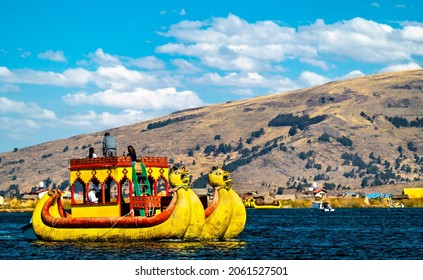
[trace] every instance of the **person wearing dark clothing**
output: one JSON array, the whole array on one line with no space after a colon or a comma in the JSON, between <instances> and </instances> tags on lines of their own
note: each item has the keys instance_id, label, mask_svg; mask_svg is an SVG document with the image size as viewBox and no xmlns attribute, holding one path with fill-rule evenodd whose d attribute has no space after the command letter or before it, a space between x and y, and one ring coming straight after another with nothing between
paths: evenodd
<instances>
[{"instance_id":1,"label":"person wearing dark clothing","mask_svg":"<svg viewBox=\"0 0 423 280\"><path fill-rule=\"evenodd\" d=\"M89 153L87 154L87 158L97 158L97 156L95 152L94 153L94 148L92 147L89 148Z\"/></svg>"},{"instance_id":2,"label":"person wearing dark clothing","mask_svg":"<svg viewBox=\"0 0 423 280\"><path fill-rule=\"evenodd\" d=\"M128 148L128 152L127 156L130 156L131 157L131 161L134 162L136 162L137 159L136 152L133 146L129 145L131 146L126 147Z\"/></svg>"},{"instance_id":3,"label":"person wearing dark clothing","mask_svg":"<svg viewBox=\"0 0 423 280\"><path fill-rule=\"evenodd\" d=\"M116 141L114 137L112 136L107 132L108 133L105 133L103 140L103 156L108 157L112 157L116 156Z\"/></svg>"}]
</instances>

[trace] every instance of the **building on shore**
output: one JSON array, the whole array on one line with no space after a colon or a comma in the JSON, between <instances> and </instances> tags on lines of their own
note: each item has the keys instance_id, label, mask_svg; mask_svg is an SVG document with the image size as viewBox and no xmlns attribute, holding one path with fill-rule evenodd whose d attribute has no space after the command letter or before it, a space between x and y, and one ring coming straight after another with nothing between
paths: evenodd
<instances>
[{"instance_id":1,"label":"building on shore","mask_svg":"<svg viewBox=\"0 0 423 280\"><path fill-rule=\"evenodd\" d=\"M403 190L403 194L408 196L408 198L423 198L423 188L404 188Z\"/></svg>"}]
</instances>

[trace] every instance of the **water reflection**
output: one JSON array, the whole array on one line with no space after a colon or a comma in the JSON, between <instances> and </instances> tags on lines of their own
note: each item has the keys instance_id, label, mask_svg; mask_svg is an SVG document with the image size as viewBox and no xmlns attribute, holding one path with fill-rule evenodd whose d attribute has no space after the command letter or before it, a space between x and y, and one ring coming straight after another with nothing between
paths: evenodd
<instances>
[{"instance_id":1,"label":"water reflection","mask_svg":"<svg viewBox=\"0 0 423 280\"><path fill-rule=\"evenodd\" d=\"M102 242L72 242L68 243L58 242L34 241L32 245L45 252L61 252L59 257L50 255L48 258L59 259L70 259L120 259L214 259L218 256L239 256L240 251L246 250L246 243L240 240L228 241L191 241L191 242L176 240L171 241L153 242L136 242L124 243ZM63 254L66 250L70 254ZM75 252L79 252L76 258Z\"/></svg>"}]
</instances>

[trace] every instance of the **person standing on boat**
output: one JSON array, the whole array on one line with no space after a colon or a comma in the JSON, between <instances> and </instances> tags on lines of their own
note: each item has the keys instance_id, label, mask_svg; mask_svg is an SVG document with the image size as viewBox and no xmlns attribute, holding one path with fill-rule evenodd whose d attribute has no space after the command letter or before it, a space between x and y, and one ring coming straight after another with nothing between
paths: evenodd
<instances>
[{"instance_id":1,"label":"person standing on boat","mask_svg":"<svg viewBox=\"0 0 423 280\"><path fill-rule=\"evenodd\" d=\"M96 189L94 188L92 188L89 193L88 195L88 199L91 204L95 204L98 203L98 199L96 195Z\"/></svg>"},{"instance_id":2,"label":"person standing on boat","mask_svg":"<svg viewBox=\"0 0 423 280\"><path fill-rule=\"evenodd\" d=\"M97 158L97 156L95 152L94 153L94 149L95 148L91 147L89 148L89 152L86 157L89 158Z\"/></svg>"},{"instance_id":3,"label":"person standing on boat","mask_svg":"<svg viewBox=\"0 0 423 280\"><path fill-rule=\"evenodd\" d=\"M133 146L131 145L130 144L127 148L128 150L128 154L126 155L131 157L132 164L133 163L135 163L137 159L136 151L135 150Z\"/></svg>"},{"instance_id":4,"label":"person standing on boat","mask_svg":"<svg viewBox=\"0 0 423 280\"><path fill-rule=\"evenodd\" d=\"M116 156L116 141L114 137L112 136L107 132L106 132L103 139L103 156L108 157L112 157Z\"/></svg>"}]
</instances>

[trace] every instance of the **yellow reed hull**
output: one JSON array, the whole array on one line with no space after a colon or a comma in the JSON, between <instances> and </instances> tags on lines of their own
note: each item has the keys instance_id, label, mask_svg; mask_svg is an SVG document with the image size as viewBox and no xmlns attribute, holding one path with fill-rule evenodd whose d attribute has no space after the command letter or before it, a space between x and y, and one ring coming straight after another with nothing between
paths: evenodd
<instances>
[{"instance_id":1,"label":"yellow reed hull","mask_svg":"<svg viewBox=\"0 0 423 280\"><path fill-rule=\"evenodd\" d=\"M278 209L282 208L282 204L279 200L277 204L261 204L257 205L253 199L252 201L244 202L245 207L249 208L260 209Z\"/></svg>"},{"instance_id":2,"label":"yellow reed hull","mask_svg":"<svg viewBox=\"0 0 423 280\"><path fill-rule=\"evenodd\" d=\"M226 189L228 188L221 187L216 190L214 195L218 197L217 204L215 210L206 218L205 223L200 236L200 239L205 240L228 240L237 238L244 228L246 223L246 211L243 202L236 192L232 188Z\"/></svg>"},{"instance_id":3,"label":"yellow reed hull","mask_svg":"<svg viewBox=\"0 0 423 280\"><path fill-rule=\"evenodd\" d=\"M202 203L191 189L178 188L175 192L173 200L176 200L174 209L168 218L161 223L151 226L140 224L140 227L121 227L113 226L113 221L117 221L120 218L110 218L110 227L97 227L62 228L54 227L54 218L52 226L47 225L43 220L42 215L43 207L49 199L52 194L46 194L37 204L33 212L32 221L34 232L38 239L48 241L108 241L112 242L131 241L147 241L171 239L191 239L198 238L199 233L204 223L204 210L197 205ZM48 211L51 216L58 220L69 219L60 217L57 200L51 206ZM56 200L60 199L59 195ZM132 217L136 219L140 217ZM95 218L90 219L95 221Z\"/></svg>"}]
</instances>

